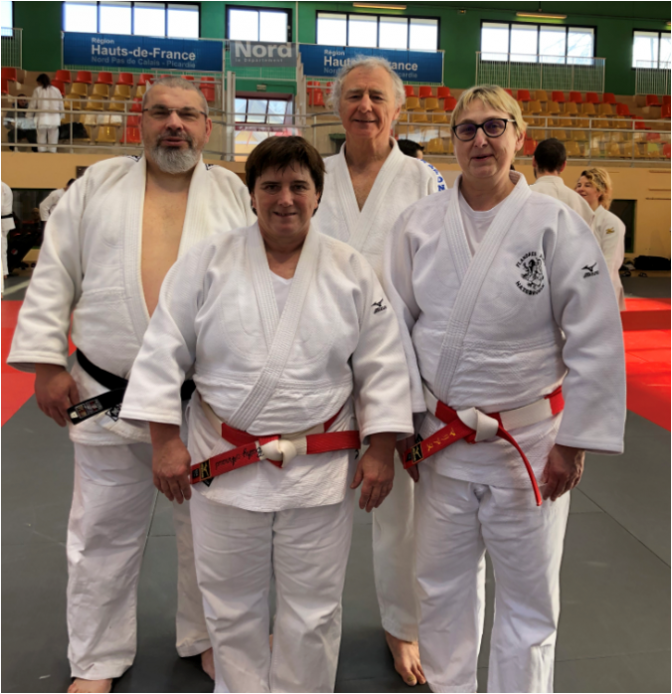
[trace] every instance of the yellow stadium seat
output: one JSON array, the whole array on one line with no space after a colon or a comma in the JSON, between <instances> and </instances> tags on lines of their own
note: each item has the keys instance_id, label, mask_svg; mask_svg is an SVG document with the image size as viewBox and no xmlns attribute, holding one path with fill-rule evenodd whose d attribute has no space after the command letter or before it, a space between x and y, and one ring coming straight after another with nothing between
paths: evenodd
<instances>
[{"instance_id":1,"label":"yellow stadium seat","mask_svg":"<svg viewBox=\"0 0 672 694\"><path fill-rule=\"evenodd\" d=\"M70 93L69 94L74 96L83 97L88 97L88 85L83 83L74 83L71 87Z\"/></svg>"},{"instance_id":2,"label":"yellow stadium seat","mask_svg":"<svg viewBox=\"0 0 672 694\"><path fill-rule=\"evenodd\" d=\"M412 112L411 115L411 123L428 123L429 121L426 113L422 112Z\"/></svg>"},{"instance_id":3,"label":"yellow stadium seat","mask_svg":"<svg viewBox=\"0 0 672 694\"><path fill-rule=\"evenodd\" d=\"M564 142L568 140L567 131L558 129L554 129L550 131L550 137L557 139Z\"/></svg>"},{"instance_id":4,"label":"yellow stadium seat","mask_svg":"<svg viewBox=\"0 0 672 694\"><path fill-rule=\"evenodd\" d=\"M586 132L582 130L571 130L570 133L570 139L576 142L583 142L589 140Z\"/></svg>"},{"instance_id":5,"label":"yellow stadium seat","mask_svg":"<svg viewBox=\"0 0 672 694\"><path fill-rule=\"evenodd\" d=\"M114 89L113 97L121 97L126 100L129 100L131 96L131 86L124 84L117 84Z\"/></svg>"},{"instance_id":6,"label":"yellow stadium seat","mask_svg":"<svg viewBox=\"0 0 672 694\"><path fill-rule=\"evenodd\" d=\"M139 84L136 89L135 94L135 98L142 97L145 93L147 90L147 84Z\"/></svg>"},{"instance_id":7,"label":"yellow stadium seat","mask_svg":"<svg viewBox=\"0 0 672 694\"><path fill-rule=\"evenodd\" d=\"M126 100L123 96L119 95L115 95L107 106L107 109L114 112L119 112L124 113L125 109L124 101ZM116 85L119 86L126 86L124 85Z\"/></svg>"},{"instance_id":8,"label":"yellow stadium seat","mask_svg":"<svg viewBox=\"0 0 672 694\"><path fill-rule=\"evenodd\" d=\"M527 106L529 102L524 102L519 100L518 103L520 107L522 113L525 114L527 113Z\"/></svg>"},{"instance_id":9,"label":"yellow stadium seat","mask_svg":"<svg viewBox=\"0 0 672 694\"><path fill-rule=\"evenodd\" d=\"M110 93L109 90L109 85L105 84L95 84L93 87L92 96L99 98L109 98Z\"/></svg>"},{"instance_id":10,"label":"yellow stadium seat","mask_svg":"<svg viewBox=\"0 0 672 694\"><path fill-rule=\"evenodd\" d=\"M617 143L612 142L607 145L606 155L611 158L618 158L622 157L620 148Z\"/></svg>"},{"instance_id":11,"label":"yellow stadium seat","mask_svg":"<svg viewBox=\"0 0 672 694\"><path fill-rule=\"evenodd\" d=\"M608 129L610 128L610 124L608 120L604 119L593 119L592 126L593 128L600 129Z\"/></svg>"},{"instance_id":12,"label":"yellow stadium seat","mask_svg":"<svg viewBox=\"0 0 672 694\"><path fill-rule=\"evenodd\" d=\"M564 106L564 114L569 116L574 115L578 115L578 107L576 103L572 102L567 102Z\"/></svg>"},{"instance_id":13,"label":"yellow stadium seat","mask_svg":"<svg viewBox=\"0 0 672 694\"><path fill-rule=\"evenodd\" d=\"M581 151L577 142L570 140L565 143L566 152L568 157L583 157L583 153Z\"/></svg>"},{"instance_id":14,"label":"yellow stadium seat","mask_svg":"<svg viewBox=\"0 0 672 694\"><path fill-rule=\"evenodd\" d=\"M542 109L541 102L537 100L532 101L528 102L528 106L527 113L530 114L538 114L542 113Z\"/></svg>"},{"instance_id":15,"label":"yellow stadium seat","mask_svg":"<svg viewBox=\"0 0 672 694\"><path fill-rule=\"evenodd\" d=\"M454 153L454 149L453 142L451 137L447 137L449 138L442 138L443 140L444 151L446 154L453 155Z\"/></svg>"},{"instance_id":16,"label":"yellow stadium seat","mask_svg":"<svg viewBox=\"0 0 672 694\"><path fill-rule=\"evenodd\" d=\"M108 143L112 144L116 144L117 140L117 129L115 126L106 125L98 127L98 133L95 139L96 142Z\"/></svg>"},{"instance_id":17,"label":"yellow stadium seat","mask_svg":"<svg viewBox=\"0 0 672 694\"><path fill-rule=\"evenodd\" d=\"M614 113L613 108L609 103L598 104L598 115L607 116L612 116Z\"/></svg>"},{"instance_id":18,"label":"yellow stadium seat","mask_svg":"<svg viewBox=\"0 0 672 694\"><path fill-rule=\"evenodd\" d=\"M545 107L543 111L544 114L553 115L560 113L560 108L558 103L551 101L545 103Z\"/></svg>"},{"instance_id":19,"label":"yellow stadium seat","mask_svg":"<svg viewBox=\"0 0 672 694\"><path fill-rule=\"evenodd\" d=\"M407 97L406 102L405 109L408 111L420 110L421 106L419 97Z\"/></svg>"},{"instance_id":20,"label":"yellow stadium seat","mask_svg":"<svg viewBox=\"0 0 672 694\"><path fill-rule=\"evenodd\" d=\"M581 114L583 115L592 116L596 115L596 111L594 103L581 103Z\"/></svg>"},{"instance_id":21,"label":"yellow stadium seat","mask_svg":"<svg viewBox=\"0 0 672 694\"><path fill-rule=\"evenodd\" d=\"M436 111L440 110L440 104L438 98L429 97L424 99L424 111Z\"/></svg>"},{"instance_id":22,"label":"yellow stadium seat","mask_svg":"<svg viewBox=\"0 0 672 694\"><path fill-rule=\"evenodd\" d=\"M590 147L589 152L589 156L592 158L600 158L604 156L603 152L599 146L594 146L594 145Z\"/></svg>"},{"instance_id":23,"label":"yellow stadium seat","mask_svg":"<svg viewBox=\"0 0 672 694\"><path fill-rule=\"evenodd\" d=\"M649 142L646 147L646 154L647 158L658 159L662 158L662 156L659 144L655 142Z\"/></svg>"},{"instance_id":24,"label":"yellow stadium seat","mask_svg":"<svg viewBox=\"0 0 672 694\"><path fill-rule=\"evenodd\" d=\"M440 138L431 138L427 144L426 150L425 150L427 154L444 154L445 152L443 144L443 140Z\"/></svg>"},{"instance_id":25,"label":"yellow stadium seat","mask_svg":"<svg viewBox=\"0 0 672 694\"><path fill-rule=\"evenodd\" d=\"M440 113L435 112L431 114L431 122L439 124L442 123L449 123L449 119L445 113L446 112Z\"/></svg>"},{"instance_id":26,"label":"yellow stadium seat","mask_svg":"<svg viewBox=\"0 0 672 694\"><path fill-rule=\"evenodd\" d=\"M535 93L535 100L542 102L547 102L549 101L546 90L536 90Z\"/></svg>"}]
</instances>

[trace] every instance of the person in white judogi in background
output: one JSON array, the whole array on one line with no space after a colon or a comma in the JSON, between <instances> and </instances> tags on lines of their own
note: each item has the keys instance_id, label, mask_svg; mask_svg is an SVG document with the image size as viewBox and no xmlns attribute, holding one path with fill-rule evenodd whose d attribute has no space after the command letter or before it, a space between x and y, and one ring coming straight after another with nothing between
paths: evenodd
<instances>
[{"instance_id":1,"label":"person in white judogi in background","mask_svg":"<svg viewBox=\"0 0 672 694\"><path fill-rule=\"evenodd\" d=\"M550 138L540 142L536 147L532 162L536 182L529 187L535 192L546 194L559 200L567 205L576 212L590 227L593 222L594 214L587 202L572 189L565 185L561 175L566 167L566 148L560 140L554 138Z\"/></svg>"},{"instance_id":2,"label":"person in white judogi in background","mask_svg":"<svg viewBox=\"0 0 672 694\"><path fill-rule=\"evenodd\" d=\"M404 85L387 60L371 57L359 57L345 66L333 80L332 106L345 128L346 140L339 154L326 159L325 190L316 223L321 232L350 244L365 256L380 278L382 270L382 256L386 237L402 212L411 204L439 189L438 173L423 162L404 155L390 133L405 101ZM374 575L383 628L397 670L407 684L424 683L417 643L417 613L412 557L413 549L413 481L403 470L397 457L397 474L389 502L374 512L373 529Z\"/></svg>"},{"instance_id":3,"label":"person in white judogi in background","mask_svg":"<svg viewBox=\"0 0 672 694\"><path fill-rule=\"evenodd\" d=\"M63 427L68 422L75 452L75 484L67 538L69 658L74 679L70 692L104 692L133 662L136 650L136 603L139 572L155 494L152 475L149 427L122 422L118 416L124 387L151 316L156 307L162 280L174 261L202 238L246 224L253 218L246 189L238 177L220 167L205 165L200 155L212 132L205 97L189 82L180 78L159 79L144 95L141 126L145 153L140 157L118 157L92 165L61 199L48 222L39 260L20 313L8 363L21 370L37 372L35 391L39 408ZM202 654L204 669L214 676L212 655L193 563L192 534L188 505L174 505L178 560L177 651L183 657ZM79 350L71 374L67 373L68 336L72 311L72 340ZM82 404L69 413L69 406Z\"/></svg>"},{"instance_id":4,"label":"person in white judogi in background","mask_svg":"<svg viewBox=\"0 0 672 694\"><path fill-rule=\"evenodd\" d=\"M33 116L35 120L37 133L38 152L56 152L59 138L59 127L64 111L63 97L59 89L51 84L49 76L45 73L41 73L36 79L39 85L33 92L28 108L27 118Z\"/></svg>"},{"instance_id":5,"label":"person in white judogi in background","mask_svg":"<svg viewBox=\"0 0 672 694\"><path fill-rule=\"evenodd\" d=\"M54 189L39 205L40 220L44 223L46 223L58 203L69 188L76 179L70 179L63 189Z\"/></svg>"},{"instance_id":6,"label":"person in white judogi in background","mask_svg":"<svg viewBox=\"0 0 672 694\"><path fill-rule=\"evenodd\" d=\"M362 484L359 506L369 511L380 506L393 485L395 441L413 431L408 375L398 325L375 273L366 260L348 245L319 233L310 222L322 194L324 166L318 151L301 137L269 138L255 148L246 162L247 183L259 222L198 245L176 264L168 276L133 370L120 416L150 421L154 450L154 482L170 499L191 499L196 567L215 656L216 692L331 692L334 688L341 633L341 599L352 532L354 489ZM197 387L189 411L189 451L180 440L180 384L192 369ZM272 653L269 647L271 575L275 577L277 600ZM371 444L357 464L354 454L360 443L356 425L363 440Z\"/></svg>"},{"instance_id":7,"label":"person in white judogi in background","mask_svg":"<svg viewBox=\"0 0 672 694\"><path fill-rule=\"evenodd\" d=\"M4 280L8 275L8 262L7 258L8 242L8 233L15 228L13 213L13 193L10 187L6 183L2 182L1 212L2 216L1 241L2 265L2 290L4 293Z\"/></svg>"},{"instance_id":8,"label":"person in white judogi in background","mask_svg":"<svg viewBox=\"0 0 672 694\"><path fill-rule=\"evenodd\" d=\"M609 211L613 197L613 185L608 172L604 169L596 167L583 171L576 185L575 190L589 205L594 212L594 218L592 229L605 257L613 287L621 311L626 309L624 293L619 271L624 262L626 226L617 216Z\"/></svg>"},{"instance_id":9,"label":"person in white judogi in background","mask_svg":"<svg viewBox=\"0 0 672 694\"><path fill-rule=\"evenodd\" d=\"M500 87L482 86L463 91L451 120L452 138L461 174L452 190L420 201L404 212L389 238L385 259L385 286L401 326L411 374L414 413L427 413L418 431L419 441L408 440L404 463L418 470L419 482L416 498L416 556L420 611L420 654L430 688L437 692L474 692L484 615L485 550L490 554L496 579L495 612L490 649L488 692L552 692L555 644L560 605L559 575L571 490L581 480L585 450L614 454L622 453L625 412L624 352L620 319L604 259L587 225L576 213L552 197L532 192L521 174L509 170L516 152L524 145L525 124L518 103Z\"/></svg>"}]
</instances>

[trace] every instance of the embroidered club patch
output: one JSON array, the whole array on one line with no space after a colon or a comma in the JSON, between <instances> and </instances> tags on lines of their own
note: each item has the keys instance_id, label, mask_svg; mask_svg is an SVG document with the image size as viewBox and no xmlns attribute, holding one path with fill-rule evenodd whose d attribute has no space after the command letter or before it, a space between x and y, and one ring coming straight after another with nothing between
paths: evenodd
<instances>
[{"instance_id":1,"label":"embroidered club patch","mask_svg":"<svg viewBox=\"0 0 672 694\"><path fill-rule=\"evenodd\" d=\"M596 268L597 263L592 263L594 264L590 265L583 266L582 270L586 271L584 275L583 274L583 278L586 278L594 276L599 275L599 270L594 269Z\"/></svg>"},{"instance_id":2,"label":"embroidered club patch","mask_svg":"<svg viewBox=\"0 0 672 694\"><path fill-rule=\"evenodd\" d=\"M606 231L606 235L615 233L615 229L613 228L608 228Z\"/></svg>"},{"instance_id":3,"label":"embroidered club patch","mask_svg":"<svg viewBox=\"0 0 672 694\"><path fill-rule=\"evenodd\" d=\"M530 251L524 255L516 264L521 274L521 280L516 281L516 286L524 293L530 295L535 295L540 293L545 287L544 265L544 256L534 251Z\"/></svg>"}]
</instances>

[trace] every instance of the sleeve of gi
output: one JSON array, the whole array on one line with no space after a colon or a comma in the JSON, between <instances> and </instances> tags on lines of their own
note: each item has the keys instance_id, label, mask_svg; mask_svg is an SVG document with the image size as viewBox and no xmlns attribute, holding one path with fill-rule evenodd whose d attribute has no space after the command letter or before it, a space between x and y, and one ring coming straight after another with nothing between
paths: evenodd
<instances>
[{"instance_id":1,"label":"sleeve of gi","mask_svg":"<svg viewBox=\"0 0 672 694\"><path fill-rule=\"evenodd\" d=\"M594 236L573 211L564 208L558 210L555 246L546 257L554 318L564 333L565 339L562 355L567 371L563 386L565 405L563 417L556 441L560 444L601 453L622 453L625 416L625 368L622 329L619 312L606 263Z\"/></svg>"},{"instance_id":2,"label":"sleeve of gi","mask_svg":"<svg viewBox=\"0 0 672 694\"><path fill-rule=\"evenodd\" d=\"M33 372L36 363L54 364L67 367L68 335L71 312L80 295L83 274L81 249L82 239L81 221L85 203L85 192L89 177L86 173L83 178L73 184L67 197L54 211L47 225L37 265L34 272L19 316L16 330L7 362L19 370Z\"/></svg>"},{"instance_id":3,"label":"sleeve of gi","mask_svg":"<svg viewBox=\"0 0 672 694\"><path fill-rule=\"evenodd\" d=\"M388 299L374 271L363 257L359 257L359 273L361 278L358 310L360 323L359 341L351 359L354 381L355 410L362 439L365 443L371 434L386 432L396 432L401 439L413 433L409 378L405 357L399 341L399 328Z\"/></svg>"},{"instance_id":4,"label":"sleeve of gi","mask_svg":"<svg viewBox=\"0 0 672 694\"><path fill-rule=\"evenodd\" d=\"M120 414L122 418L179 425L182 421L182 408L180 390L186 374L194 366L197 340L195 321L204 297L203 281L207 268L209 255L205 249L211 248L210 241L206 239L189 250L168 272L161 287L159 301L144 336L142 345L134 363Z\"/></svg>"},{"instance_id":5,"label":"sleeve of gi","mask_svg":"<svg viewBox=\"0 0 672 694\"><path fill-rule=\"evenodd\" d=\"M41 221L45 222L48 221L50 214L52 210L58 202L60 198L59 193L59 189L56 189L49 194L39 205L40 217Z\"/></svg>"},{"instance_id":6,"label":"sleeve of gi","mask_svg":"<svg viewBox=\"0 0 672 694\"><path fill-rule=\"evenodd\" d=\"M410 233L410 214L407 210L399 219L387 238L384 255L383 286L390 300L390 303L398 321L402 345L404 349L410 376L413 413L424 413L426 409L420 372L412 340L412 331L421 311L415 299L413 284L413 275L414 257L417 250L417 242Z\"/></svg>"},{"instance_id":7,"label":"sleeve of gi","mask_svg":"<svg viewBox=\"0 0 672 694\"><path fill-rule=\"evenodd\" d=\"M617 273L623 261L623 257L622 252L626 228L622 221L614 215L611 215L606 229L602 229L600 244L609 270L612 276Z\"/></svg>"}]
</instances>

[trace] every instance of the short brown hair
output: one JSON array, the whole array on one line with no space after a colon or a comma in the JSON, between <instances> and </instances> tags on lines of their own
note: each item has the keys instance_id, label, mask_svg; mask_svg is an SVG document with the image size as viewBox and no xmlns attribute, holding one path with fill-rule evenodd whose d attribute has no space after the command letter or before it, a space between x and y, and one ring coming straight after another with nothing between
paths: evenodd
<instances>
[{"instance_id":1,"label":"short brown hair","mask_svg":"<svg viewBox=\"0 0 672 694\"><path fill-rule=\"evenodd\" d=\"M610 177L607 171L602 168L594 167L581 172L580 177L585 177L588 181L592 182L598 192L600 193L599 204L609 211L613 195L613 185Z\"/></svg>"},{"instance_id":2,"label":"short brown hair","mask_svg":"<svg viewBox=\"0 0 672 694\"><path fill-rule=\"evenodd\" d=\"M283 170L295 163L308 169L318 194L323 193L325 169L324 162L318 151L304 138L297 136L283 137L279 136L268 138L255 147L249 156L245 165L246 181L249 192L253 194L256 181L267 169L272 168Z\"/></svg>"}]
</instances>

